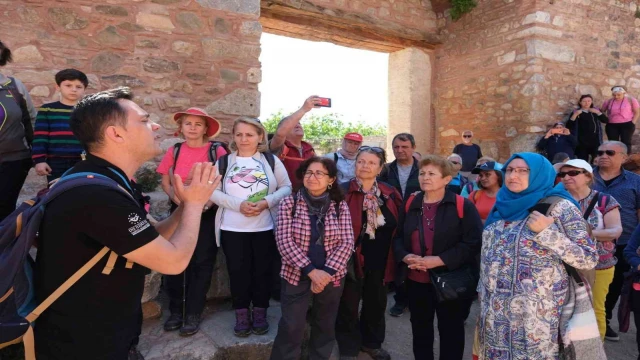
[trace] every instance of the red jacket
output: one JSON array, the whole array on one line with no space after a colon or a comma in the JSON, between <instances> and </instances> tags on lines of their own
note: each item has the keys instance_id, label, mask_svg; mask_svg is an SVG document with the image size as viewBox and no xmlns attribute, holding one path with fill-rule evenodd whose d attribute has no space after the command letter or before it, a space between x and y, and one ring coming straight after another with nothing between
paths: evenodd
<instances>
[{"instance_id":1,"label":"red jacket","mask_svg":"<svg viewBox=\"0 0 640 360\"><path fill-rule=\"evenodd\" d=\"M351 216L354 236L354 241L357 241L362 229L362 218L364 195L360 190L356 179L353 179L342 185L345 189L345 201L347 202ZM402 206L402 196L397 189L383 182L378 182L378 187L380 191L382 199L397 221L399 216L399 212ZM393 253L393 246L391 246L387 260L387 264L385 270L385 283L394 281L395 271L395 261ZM356 274L360 277L364 277L364 257L361 253L361 243L355 249L356 255L355 268ZM394 229L394 237L396 231Z\"/></svg>"}]
</instances>

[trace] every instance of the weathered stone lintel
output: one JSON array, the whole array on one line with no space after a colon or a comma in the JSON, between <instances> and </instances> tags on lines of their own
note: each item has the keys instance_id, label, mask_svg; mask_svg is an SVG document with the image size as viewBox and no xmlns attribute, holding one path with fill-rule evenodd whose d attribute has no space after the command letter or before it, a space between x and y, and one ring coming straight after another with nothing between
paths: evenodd
<instances>
[{"instance_id":1,"label":"weathered stone lintel","mask_svg":"<svg viewBox=\"0 0 640 360\"><path fill-rule=\"evenodd\" d=\"M294 8L275 1L262 1L261 16L260 21L265 32L315 41L327 41L339 45L376 51L389 52L398 51L408 47L431 49L441 42L439 35L424 32L419 30L401 27L396 24L386 24L380 25L380 21L374 21L362 16L347 15L333 10L332 15L325 13L321 7L305 2L306 6L299 8Z\"/></svg>"}]
</instances>

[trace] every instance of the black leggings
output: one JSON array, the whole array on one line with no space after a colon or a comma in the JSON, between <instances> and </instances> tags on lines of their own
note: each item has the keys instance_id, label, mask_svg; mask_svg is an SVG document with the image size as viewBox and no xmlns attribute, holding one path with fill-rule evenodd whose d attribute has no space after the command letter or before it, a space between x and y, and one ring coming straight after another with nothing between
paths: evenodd
<instances>
[{"instance_id":1,"label":"black leggings","mask_svg":"<svg viewBox=\"0 0 640 360\"><path fill-rule=\"evenodd\" d=\"M202 215L197 243L193 254L187 269L182 273L178 275L165 275L165 286L169 299L169 306L171 313L178 313L184 316L189 315L200 315L204 308L206 300L206 295L209 289L211 283L215 260L218 250L215 237L215 217L216 209L215 207L203 213ZM177 206L172 204L171 212L173 212Z\"/></svg>"},{"instance_id":2,"label":"black leggings","mask_svg":"<svg viewBox=\"0 0 640 360\"><path fill-rule=\"evenodd\" d=\"M629 155L631 152L631 145L632 139L635 129L635 125L632 121L628 121L630 122L610 124L612 123L606 124L605 130L608 140L612 140L619 141L623 143L627 146Z\"/></svg>"}]
</instances>

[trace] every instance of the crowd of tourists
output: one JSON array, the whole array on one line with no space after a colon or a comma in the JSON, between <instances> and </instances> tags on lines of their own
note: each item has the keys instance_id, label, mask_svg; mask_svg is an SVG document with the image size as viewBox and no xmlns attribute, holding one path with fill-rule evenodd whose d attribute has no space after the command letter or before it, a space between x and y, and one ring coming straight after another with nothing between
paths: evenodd
<instances>
[{"instance_id":1,"label":"crowd of tourists","mask_svg":"<svg viewBox=\"0 0 640 360\"><path fill-rule=\"evenodd\" d=\"M474 324L474 359L602 359L604 340L620 340L610 323L619 299L622 330L627 331L631 311L640 328L640 175L624 169L640 107L621 85L612 89L613 97L596 109L592 95L583 95L565 123L554 123L537 146L542 153L516 152L503 163L484 155L471 130L462 131L462 140L448 157L417 154L414 134L395 134L391 146L395 160L388 162L384 148L364 145L361 133L345 133L340 150L320 157L305 140L301 119L322 101L311 95L300 109L282 120L274 134L269 134L259 119L243 116L234 120L229 144L220 140L221 123L200 108L188 108L173 115L182 140L167 150L158 167L162 188L171 203L170 217L158 223L148 215L148 201L133 176L143 163L162 153L154 133L160 128L134 100L130 89L122 87L86 95L87 75L71 68L55 74L60 100L35 109L24 85L17 79L0 75L0 246L1 256L20 239L31 236L38 248L32 272L36 310L6 304L17 297L13 287L0 295L0 326L10 310L27 321L0 335L0 344L23 339L28 354L40 359L144 359L137 347L142 323L141 301L145 276L151 270L165 274L163 288L169 299L164 329L187 337L199 331L219 247L225 255L236 325L228 330L239 337L267 334L271 327L267 315L271 297L278 299L282 312L271 354L273 360L300 359L307 325L311 328L307 349L310 359L329 359L336 343L342 360L354 360L362 350L375 360L392 358L385 348L387 296L390 286L396 293L389 314L396 318L409 311L415 359L433 359L436 318L441 359L462 359L465 347L465 322ZM15 210L19 192L33 164L38 175L46 176L50 187L39 195L41 215L35 219ZM0 67L11 61L10 50L0 43ZM30 229L35 220L37 233L24 235L11 224ZM474 300L480 307L478 319L468 318Z\"/></svg>"}]
</instances>

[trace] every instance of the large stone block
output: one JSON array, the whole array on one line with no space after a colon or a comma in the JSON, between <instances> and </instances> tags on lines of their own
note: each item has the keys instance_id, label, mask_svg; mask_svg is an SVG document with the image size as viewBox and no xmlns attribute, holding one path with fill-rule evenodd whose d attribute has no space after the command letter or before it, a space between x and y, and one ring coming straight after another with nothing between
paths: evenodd
<instances>
[{"instance_id":1,"label":"large stone block","mask_svg":"<svg viewBox=\"0 0 640 360\"><path fill-rule=\"evenodd\" d=\"M103 45L112 46L117 45L128 40L125 36L120 35L117 31L115 26L107 26L106 28L96 34L96 41Z\"/></svg>"},{"instance_id":2,"label":"large stone block","mask_svg":"<svg viewBox=\"0 0 640 360\"><path fill-rule=\"evenodd\" d=\"M260 0L245 0L241 1L235 0L197 0L195 1L203 7L215 9L222 10L234 13L248 14L259 15L260 11Z\"/></svg>"},{"instance_id":3,"label":"large stone block","mask_svg":"<svg viewBox=\"0 0 640 360\"><path fill-rule=\"evenodd\" d=\"M230 93L220 99L213 102L206 107L206 111L211 114L218 112L233 115L259 116L260 102L260 93L258 90L250 89L237 89Z\"/></svg>"},{"instance_id":4,"label":"large stone block","mask_svg":"<svg viewBox=\"0 0 640 360\"><path fill-rule=\"evenodd\" d=\"M144 290L141 302L144 303L156 298L159 293L162 279L162 274L153 271L145 277Z\"/></svg>"},{"instance_id":5,"label":"large stone block","mask_svg":"<svg viewBox=\"0 0 640 360\"><path fill-rule=\"evenodd\" d=\"M201 19L195 13L191 12L181 12L176 15L176 20L179 26L185 29L190 30L196 31L202 29L203 23Z\"/></svg>"},{"instance_id":6,"label":"large stone block","mask_svg":"<svg viewBox=\"0 0 640 360\"><path fill-rule=\"evenodd\" d=\"M204 38L202 41L202 45L205 57L210 59L215 58L230 58L240 60L245 60L249 59L257 62L260 55L260 45L254 45L240 44L236 42L218 40L211 38Z\"/></svg>"},{"instance_id":7,"label":"large stone block","mask_svg":"<svg viewBox=\"0 0 640 360\"><path fill-rule=\"evenodd\" d=\"M36 46L32 45L28 45L16 49L12 51L12 56L13 60L17 63L37 63L43 61L43 57Z\"/></svg>"},{"instance_id":8,"label":"large stone block","mask_svg":"<svg viewBox=\"0 0 640 360\"><path fill-rule=\"evenodd\" d=\"M153 29L168 31L175 29L175 27L168 16L154 14L148 13L138 13L136 16L136 22L137 24L146 28Z\"/></svg>"},{"instance_id":9,"label":"large stone block","mask_svg":"<svg viewBox=\"0 0 640 360\"><path fill-rule=\"evenodd\" d=\"M527 56L531 57L540 58L566 63L571 63L575 61L576 52L571 47L557 44L542 40L533 39L526 42Z\"/></svg>"},{"instance_id":10,"label":"large stone block","mask_svg":"<svg viewBox=\"0 0 640 360\"><path fill-rule=\"evenodd\" d=\"M180 70L180 63L161 58L151 57L146 59L143 63L143 69L148 72L153 73L166 73L178 71Z\"/></svg>"},{"instance_id":11,"label":"large stone block","mask_svg":"<svg viewBox=\"0 0 640 360\"><path fill-rule=\"evenodd\" d=\"M48 15L52 22L60 26L64 26L67 30L76 30L83 29L88 26L88 20L84 18L77 16L76 12L72 9L68 8L53 7L48 9Z\"/></svg>"},{"instance_id":12,"label":"large stone block","mask_svg":"<svg viewBox=\"0 0 640 360\"><path fill-rule=\"evenodd\" d=\"M517 136L514 140L510 142L509 147L511 155L512 154L520 152L535 152L535 146L540 137L539 135L535 134L526 134Z\"/></svg>"},{"instance_id":13,"label":"large stone block","mask_svg":"<svg viewBox=\"0 0 640 360\"><path fill-rule=\"evenodd\" d=\"M123 17L128 16L128 12L127 9L121 6L105 5L97 5L95 8L96 12L106 15L118 16Z\"/></svg>"},{"instance_id":14,"label":"large stone block","mask_svg":"<svg viewBox=\"0 0 640 360\"><path fill-rule=\"evenodd\" d=\"M93 72L102 73L112 73L119 69L122 65L123 61L123 57L121 55L111 52L104 52L100 53L93 58L91 62L91 68Z\"/></svg>"}]
</instances>

